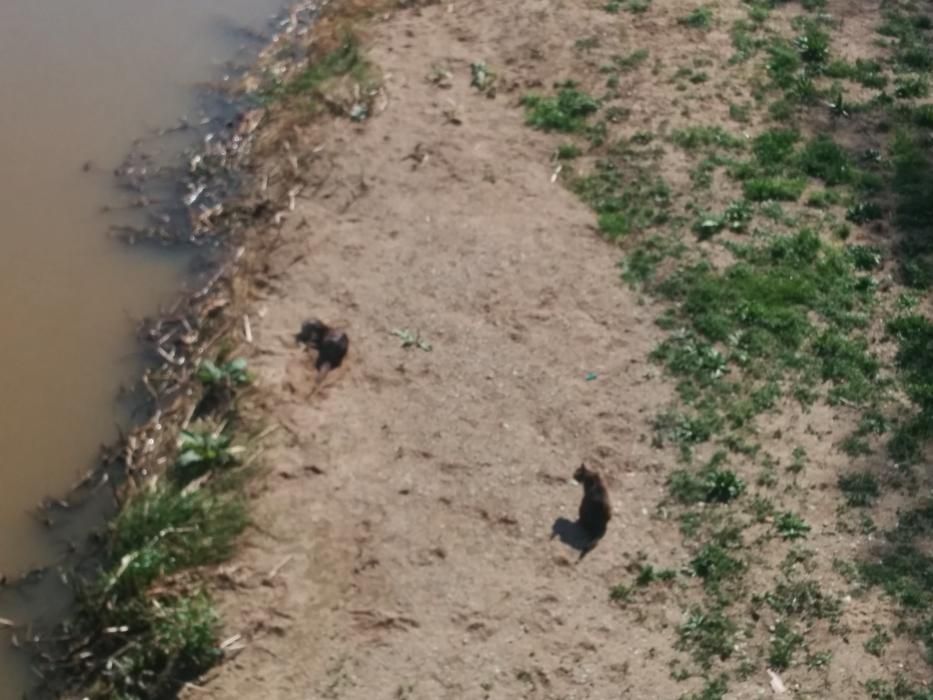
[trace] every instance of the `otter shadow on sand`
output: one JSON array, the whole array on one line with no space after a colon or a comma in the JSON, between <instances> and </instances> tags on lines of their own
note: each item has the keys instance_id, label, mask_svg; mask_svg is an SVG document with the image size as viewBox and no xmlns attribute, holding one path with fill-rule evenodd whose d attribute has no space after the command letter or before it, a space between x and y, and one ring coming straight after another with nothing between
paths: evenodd
<instances>
[{"instance_id":1,"label":"otter shadow on sand","mask_svg":"<svg viewBox=\"0 0 933 700\"><path fill-rule=\"evenodd\" d=\"M580 553L579 559L581 559L592 550L596 543L593 539L578 522L574 522L562 517L558 517L555 521L552 527L551 539L559 538L562 543L576 550Z\"/></svg>"}]
</instances>

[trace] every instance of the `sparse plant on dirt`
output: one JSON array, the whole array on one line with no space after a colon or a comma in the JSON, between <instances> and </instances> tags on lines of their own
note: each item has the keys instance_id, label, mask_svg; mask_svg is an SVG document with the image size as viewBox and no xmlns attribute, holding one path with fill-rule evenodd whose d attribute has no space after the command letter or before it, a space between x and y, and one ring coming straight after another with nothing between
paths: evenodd
<instances>
[{"instance_id":1,"label":"sparse plant on dirt","mask_svg":"<svg viewBox=\"0 0 933 700\"><path fill-rule=\"evenodd\" d=\"M690 28L707 30L712 27L713 17L713 10L707 7L698 7L678 20L679 23Z\"/></svg>"},{"instance_id":2,"label":"sparse plant on dirt","mask_svg":"<svg viewBox=\"0 0 933 700\"><path fill-rule=\"evenodd\" d=\"M775 529L782 538L786 540L794 540L806 537L810 530L810 526L797 515L790 512L783 512L778 515L775 520Z\"/></svg>"},{"instance_id":3,"label":"sparse plant on dirt","mask_svg":"<svg viewBox=\"0 0 933 700\"><path fill-rule=\"evenodd\" d=\"M737 627L734 621L727 617L722 609L714 608L705 609L698 606L690 610L685 622L679 627L677 648L690 653L695 662L705 669L710 668L716 659L723 660L730 658L734 650Z\"/></svg>"},{"instance_id":4,"label":"sparse plant on dirt","mask_svg":"<svg viewBox=\"0 0 933 700\"><path fill-rule=\"evenodd\" d=\"M583 130L587 119L599 110L600 105L597 100L573 87L562 87L556 97L545 97L534 95L526 96L522 102L526 109L527 123L532 127L546 131L555 131L571 133Z\"/></svg>"},{"instance_id":5,"label":"sparse plant on dirt","mask_svg":"<svg viewBox=\"0 0 933 700\"><path fill-rule=\"evenodd\" d=\"M856 507L870 507L880 495L880 487L878 481L874 475L868 472L853 472L839 477L838 486L845 495L848 505Z\"/></svg>"}]
</instances>

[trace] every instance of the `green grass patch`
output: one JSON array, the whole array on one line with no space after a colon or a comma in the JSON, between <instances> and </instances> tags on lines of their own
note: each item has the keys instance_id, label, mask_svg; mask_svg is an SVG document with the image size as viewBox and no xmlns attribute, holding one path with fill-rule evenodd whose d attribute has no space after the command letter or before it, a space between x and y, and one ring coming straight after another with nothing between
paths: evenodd
<instances>
[{"instance_id":1,"label":"green grass patch","mask_svg":"<svg viewBox=\"0 0 933 700\"><path fill-rule=\"evenodd\" d=\"M693 10L686 15L678 19L678 23L689 28L707 30L712 27L713 19L713 12L711 8L705 7L700 7Z\"/></svg>"},{"instance_id":2,"label":"green grass patch","mask_svg":"<svg viewBox=\"0 0 933 700\"><path fill-rule=\"evenodd\" d=\"M718 148L730 150L742 150L745 146L745 140L741 137L732 134L718 126L696 126L674 131L672 135L672 141L683 149L693 151L697 150Z\"/></svg>"},{"instance_id":3,"label":"green grass patch","mask_svg":"<svg viewBox=\"0 0 933 700\"><path fill-rule=\"evenodd\" d=\"M799 156L801 169L810 176L821 178L827 186L832 186L851 182L853 175L853 167L846 152L828 137L818 136L804 147Z\"/></svg>"},{"instance_id":4,"label":"green grass patch","mask_svg":"<svg viewBox=\"0 0 933 700\"><path fill-rule=\"evenodd\" d=\"M785 540L793 540L805 538L811 530L810 526L799 516L790 512L784 512L777 515L774 522L774 526L777 533Z\"/></svg>"},{"instance_id":5,"label":"green grass patch","mask_svg":"<svg viewBox=\"0 0 933 700\"><path fill-rule=\"evenodd\" d=\"M877 657L883 656L885 648L892 641L891 637L881 625L873 624L874 633L864 644L864 649L870 654Z\"/></svg>"},{"instance_id":6,"label":"green grass patch","mask_svg":"<svg viewBox=\"0 0 933 700\"><path fill-rule=\"evenodd\" d=\"M649 57L649 51L645 49L638 49L627 55L616 55L612 57L612 65L621 72L629 72L634 70L643 64Z\"/></svg>"},{"instance_id":7,"label":"green grass patch","mask_svg":"<svg viewBox=\"0 0 933 700\"><path fill-rule=\"evenodd\" d=\"M838 486L845 496L848 504L855 507L870 507L880 496L880 486L876 477L868 472L853 472L839 477Z\"/></svg>"},{"instance_id":8,"label":"green grass patch","mask_svg":"<svg viewBox=\"0 0 933 700\"><path fill-rule=\"evenodd\" d=\"M775 612L784 617L795 616L809 620L818 619L837 620L842 610L841 601L836 597L824 594L815 580L789 580L779 582L774 590L765 594L764 600Z\"/></svg>"},{"instance_id":9,"label":"green grass patch","mask_svg":"<svg viewBox=\"0 0 933 700\"><path fill-rule=\"evenodd\" d=\"M310 62L308 66L286 83L276 83L263 92L266 99L273 99L305 95L314 96L322 91L326 84L331 80L345 76L350 76L359 84L367 86L374 82L372 65L366 60L361 51L359 42L354 36L348 36L339 47L317 60Z\"/></svg>"},{"instance_id":10,"label":"green grass patch","mask_svg":"<svg viewBox=\"0 0 933 700\"><path fill-rule=\"evenodd\" d=\"M743 186L743 192L746 199L755 202L778 201L797 201L803 193L807 183L805 179L799 177L795 178L783 177L760 177L746 180Z\"/></svg>"},{"instance_id":11,"label":"green grass patch","mask_svg":"<svg viewBox=\"0 0 933 700\"><path fill-rule=\"evenodd\" d=\"M708 670L716 659L725 660L732 656L738 627L720 608L705 608L697 606L690 610L687 620L678 629L677 649L689 652L696 663Z\"/></svg>"},{"instance_id":12,"label":"green grass patch","mask_svg":"<svg viewBox=\"0 0 933 700\"><path fill-rule=\"evenodd\" d=\"M653 235L642 239L623 259L620 264L622 278L631 285L636 287L651 282L655 279L659 265L668 258L678 259L687 248L680 242L668 237Z\"/></svg>"},{"instance_id":13,"label":"green grass patch","mask_svg":"<svg viewBox=\"0 0 933 700\"><path fill-rule=\"evenodd\" d=\"M105 577L104 589L119 591L121 595L140 592L157 579L185 568L220 562L231 554L234 540L247 525L245 506L239 500L201 489L188 494L172 486L164 484L137 497L118 515L111 528L110 559L115 562L114 569Z\"/></svg>"},{"instance_id":14,"label":"green grass patch","mask_svg":"<svg viewBox=\"0 0 933 700\"><path fill-rule=\"evenodd\" d=\"M716 678L706 680L702 689L697 692L682 696L680 700L724 700L725 696L728 691L728 678L724 673Z\"/></svg>"},{"instance_id":15,"label":"green grass patch","mask_svg":"<svg viewBox=\"0 0 933 700\"><path fill-rule=\"evenodd\" d=\"M620 169L610 159L597 161L594 171L587 175L577 176L570 181L570 188L597 212L600 230L609 238L616 238L662 224L668 220L671 194L668 186L658 177L651 177L640 168Z\"/></svg>"},{"instance_id":16,"label":"green grass patch","mask_svg":"<svg viewBox=\"0 0 933 700\"><path fill-rule=\"evenodd\" d=\"M529 95L522 99L522 103L526 110L526 123L534 128L544 131L556 131L564 133L572 133L582 131L586 125L588 118L599 110L600 104L596 99L572 87L562 87L556 96L548 97Z\"/></svg>"},{"instance_id":17,"label":"green grass patch","mask_svg":"<svg viewBox=\"0 0 933 700\"><path fill-rule=\"evenodd\" d=\"M804 645L804 637L787 622L782 620L776 624L771 638L768 657L768 664L772 669L783 670L789 668L795 653Z\"/></svg>"},{"instance_id":18,"label":"green grass patch","mask_svg":"<svg viewBox=\"0 0 933 700\"><path fill-rule=\"evenodd\" d=\"M732 556L726 548L716 543L708 543L699 550L690 563L690 567L694 574L703 580L705 586L710 589L716 589L725 581L733 579L739 576L745 571L746 565L743 561Z\"/></svg>"},{"instance_id":19,"label":"green grass patch","mask_svg":"<svg viewBox=\"0 0 933 700\"><path fill-rule=\"evenodd\" d=\"M186 681L193 681L222 657L218 637L220 629L217 617L208 599L200 595L187 596L166 596L132 599L101 610L99 623L108 630L97 647L98 652L106 655L107 666L87 695L94 698L117 698L129 700L174 697Z\"/></svg>"}]
</instances>

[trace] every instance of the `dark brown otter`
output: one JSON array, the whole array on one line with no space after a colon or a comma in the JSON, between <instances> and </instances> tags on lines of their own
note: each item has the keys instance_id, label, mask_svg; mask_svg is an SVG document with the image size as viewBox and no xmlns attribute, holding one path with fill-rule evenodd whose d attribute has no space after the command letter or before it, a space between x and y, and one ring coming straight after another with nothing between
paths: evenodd
<instances>
[{"instance_id":1,"label":"dark brown otter","mask_svg":"<svg viewBox=\"0 0 933 700\"><path fill-rule=\"evenodd\" d=\"M597 545L599 540L605 535L608 523L611 518L611 509L608 492L604 481L598 473L587 468L585 464L581 464L579 468L573 473L573 478L583 486L583 497L580 505L578 525L584 530L591 539L581 553L581 558Z\"/></svg>"},{"instance_id":2,"label":"dark brown otter","mask_svg":"<svg viewBox=\"0 0 933 700\"><path fill-rule=\"evenodd\" d=\"M349 345L349 339L345 332L331 327L319 320L312 320L304 323L296 337L297 342L315 350L318 354L315 363L315 368L318 372L318 382L319 384L330 370L338 368L342 363L347 353Z\"/></svg>"}]
</instances>

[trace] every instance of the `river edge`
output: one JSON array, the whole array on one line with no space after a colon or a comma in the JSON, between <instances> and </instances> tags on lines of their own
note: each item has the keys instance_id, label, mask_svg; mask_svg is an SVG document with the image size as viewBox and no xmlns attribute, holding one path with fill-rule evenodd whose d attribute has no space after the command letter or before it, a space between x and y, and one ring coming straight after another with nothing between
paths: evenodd
<instances>
[{"instance_id":1,"label":"river edge","mask_svg":"<svg viewBox=\"0 0 933 700\"><path fill-rule=\"evenodd\" d=\"M155 211L154 224L144 227L114 227L113 236L129 245L192 246L210 251L210 272L196 289L180 295L170 307L142 321L138 333L142 349L156 360L145 370L133 392L149 400L149 417L128 430L117 443L101 446L101 466L91 470L62 495L47 498L39 507L46 511L113 510L109 525L86 546L77 546L66 559L19 574L5 576L1 585L10 590L37 586L53 574L78 595L68 619L54 630L29 627L25 640L14 634L13 645L26 649L40 683L27 697L109 697L117 690L112 681L113 654L102 665L92 660L95 640L115 631L103 629L103 617L82 628L82 621L99 618L100 588L108 592L127 569L127 556L113 562L112 538L125 512L161 489L180 451L179 436L206 421L237 441L250 444L248 457L234 460L236 474L215 474L211 469L185 484L184 495L215 490L244 508L240 490L248 491L248 480L261 460L261 443L276 429L261 425L262 417L250 400L258 390L245 370L242 382L226 374L214 387L203 377L205 364L224 372L224 360L239 359L252 343L249 296L262 279L266 256L277 247L276 235L263 235L283 226L300 193L295 170L279 178L255 178L256 164L287 143L279 125L269 128L269 114L283 114L293 109L288 96L274 92L317 53L308 48L319 37L332 48L346 38L344 24L365 10L353 6L349 12L324 2L296 2L284 11L277 30L253 62L228 84L208 86L223 91L222 103L236 115L220 132L208 134L203 146L186 153L188 176L180 179L160 173L159 188L178 191L189 224L178 229ZM142 596L188 599L200 604L214 571L199 564L218 564L224 559L211 552L202 563L196 556L184 566L171 565L147 582ZM156 682L149 693L176 692L183 682L197 677L190 668L174 669L174 658L159 659L160 674L138 667L140 697L146 697L145 680ZM114 174L119 183L136 187L133 153ZM197 660L201 671L222 659L221 640L214 638L206 657ZM182 630L195 633L220 628L210 608L204 610L204 628ZM102 490L112 495L113 509L99 506ZM119 573L111 579L101 565L110 561ZM236 526L238 532L248 524L246 511ZM228 427L235 422L239 432L235 438ZM125 627L134 627L133 610Z\"/></svg>"}]
</instances>

